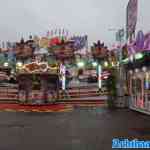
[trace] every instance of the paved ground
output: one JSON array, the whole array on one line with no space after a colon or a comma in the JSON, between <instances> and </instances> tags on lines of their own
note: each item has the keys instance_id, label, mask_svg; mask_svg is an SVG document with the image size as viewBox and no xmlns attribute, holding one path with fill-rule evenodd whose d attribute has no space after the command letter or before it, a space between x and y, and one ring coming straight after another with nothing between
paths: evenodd
<instances>
[{"instance_id":1,"label":"paved ground","mask_svg":"<svg viewBox=\"0 0 150 150\"><path fill-rule=\"evenodd\" d=\"M111 111L104 108L94 108L75 108L72 112L53 113L49 113L25 112L27 113L19 112L0 112L0 150L110 150L112 138L116 138L120 137L125 138L132 138L150 139L150 116L143 115L139 113L127 110L119 110Z\"/></svg>"}]
</instances>

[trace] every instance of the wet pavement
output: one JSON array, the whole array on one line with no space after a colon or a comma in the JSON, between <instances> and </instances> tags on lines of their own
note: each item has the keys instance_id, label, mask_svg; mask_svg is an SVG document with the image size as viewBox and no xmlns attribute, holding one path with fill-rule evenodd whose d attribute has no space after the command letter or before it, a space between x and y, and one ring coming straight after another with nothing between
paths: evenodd
<instances>
[{"instance_id":1,"label":"wet pavement","mask_svg":"<svg viewBox=\"0 0 150 150\"><path fill-rule=\"evenodd\" d=\"M144 115L127 109L119 110L109 110L106 108L97 108L93 107L83 108L76 108L72 112L52 113L25 112L27 113L19 112L0 112L0 150L111 150L112 138L146 139L150 140L150 116Z\"/></svg>"}]
</instances>

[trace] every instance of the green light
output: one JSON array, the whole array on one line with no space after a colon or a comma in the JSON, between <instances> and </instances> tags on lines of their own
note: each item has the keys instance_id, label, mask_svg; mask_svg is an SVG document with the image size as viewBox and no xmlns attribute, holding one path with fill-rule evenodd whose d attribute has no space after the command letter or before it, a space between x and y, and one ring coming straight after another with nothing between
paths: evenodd
<instances>
[{"instance_id":1,"label":"green light","mask_svg":"<svg viewBox=\"0 0 150 150\"><path fill-rule=\"evenodd\" d=\"M121 61L124 63L125 63L129 62L129 58L127 58Z\"/></svg>"},{"instance_id":2,"label":"green light","mask_svg":"<svg viewBox=\"0 0 150 150\"><path fill-rule=\"evenodd\" d=\"M97 62L92 62L93 67L96 67L98 65Z\"/></svg>"},{"instance_id":3,"label":"green light","mask_svg":"<svg viewBox=\"0 0 150 150\"><path fill-rule=\"evenodd\" d=\"M135 55L135 59L142 59L143 58L143 54L142 53L138 53L136 54Z\"/></svg>"}]
</instances>

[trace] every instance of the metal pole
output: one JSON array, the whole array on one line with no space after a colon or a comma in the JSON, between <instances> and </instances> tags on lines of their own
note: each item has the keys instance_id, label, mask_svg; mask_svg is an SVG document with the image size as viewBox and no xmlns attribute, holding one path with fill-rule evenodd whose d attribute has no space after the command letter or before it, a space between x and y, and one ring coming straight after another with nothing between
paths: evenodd
<instances>
[{"instance_id":1,"label":"metal pole","mask_svg":"<svg viewBox=\"0 0 150 150\"><path fill-rule=\"evenodd\" d=\"M119 101L118 106L120 107L124 107L122 104L126 104L124 102L120 105L120 101L124 101L124 78L125 76L124 71L124 67L122 63L122 44L124 36L124 32L123 29L121 29L117 32L121 32L119 34L119 42L120 46L119 50L118 54L119 52L119 58L118 58L120 63L119 64L119 68L118 72L119 70L118 83L118 93L117 91L118 95L117 93L118 97L118 103Z\"/></svg>"}]
</instances>

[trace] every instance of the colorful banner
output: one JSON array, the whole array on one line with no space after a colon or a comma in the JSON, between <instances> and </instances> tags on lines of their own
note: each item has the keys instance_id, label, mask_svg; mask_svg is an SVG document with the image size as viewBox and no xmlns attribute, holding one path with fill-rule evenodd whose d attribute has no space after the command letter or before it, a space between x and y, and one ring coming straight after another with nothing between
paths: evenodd
<instances>
[{"instance_id":1,"label":"colorful banner","mask_svg":"<svg viewBox=\"0 0 150 150\"><path fill-rule=\"evenodd\" d=\"M150 51L150 33L148 33L144 35L145 34L141 31L140 30L137 34L136 39L136 41L134 41L128 45L128 48L129 54L133 54L139 52L145 51L146 50Z\"/></svg>"},{"instance_id":2,"label":"colorful banner","mask_svg":"<svg viewBox=\"0 0 150 150\"><path fill-rule=\"evenodd\" d=\"M130 0L127 6L127 18L126 22L127 34L127 40L130 36L130 39L135 32L137 21L137 13L138 9L137 11L138 5L138 0Z\"/></svg>"},{"instance_id":3,"label":"colorful banner","mask_svg":"<svg viewBox=\"0 0 150 150\"><path fill-rule=\"evenodd\" d=\"M87 47L88 43L87 38L88 38L86 34L85 36L75 36L70 39L74 41L74 48L78 50L82 49L86 47Z\"/></svg>"}]
</instances>

